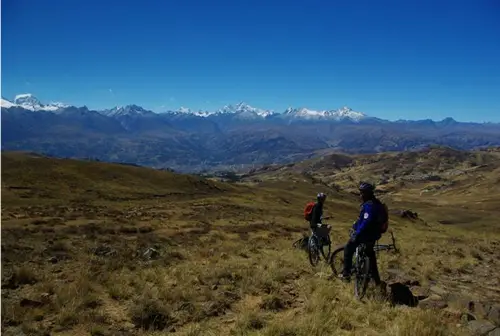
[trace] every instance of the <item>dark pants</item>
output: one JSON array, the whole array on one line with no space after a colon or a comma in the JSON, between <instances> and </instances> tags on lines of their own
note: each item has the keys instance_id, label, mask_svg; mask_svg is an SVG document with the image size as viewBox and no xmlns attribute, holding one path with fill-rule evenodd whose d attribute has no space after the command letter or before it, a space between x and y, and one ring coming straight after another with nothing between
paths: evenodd
<instances>
[{"instance_id":1,"label":"dark pants","mask_svg":"<svg viewBox=\"0 0 500 336\"><path fill-rule=\"evenodd\" d=\"M366 254L369 259L370 267L370 271L373 279L376 284L380 284L380 276L378 270L376 257L375 252L373 249L375 242L373 241L363 241L366 246ZM357 241L350 241L345 245L344 256L344 267L343 274L346 276L350 275L350 273L352 266L352 262L353 256L357 247L361 242Z\"/></svg>"}]
</instances>

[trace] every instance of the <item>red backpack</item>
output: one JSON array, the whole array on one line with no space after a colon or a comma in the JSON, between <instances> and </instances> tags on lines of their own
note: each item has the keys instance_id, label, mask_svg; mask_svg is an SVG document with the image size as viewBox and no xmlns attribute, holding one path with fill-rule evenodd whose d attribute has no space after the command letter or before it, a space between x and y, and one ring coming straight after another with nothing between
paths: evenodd
<instances>
[{"instance_id":1,"label":"red backpack","mask_svg":"<svg viewBox=\"0 0 500 336\"><path fill-rule=\"evenodd\" d=\"M311 219L313 209L315 205L315 202L310 202L308 203L307 203L305 208L304 211L304 216L305 220L310 221Z\"/></svg>"}]
</instances>

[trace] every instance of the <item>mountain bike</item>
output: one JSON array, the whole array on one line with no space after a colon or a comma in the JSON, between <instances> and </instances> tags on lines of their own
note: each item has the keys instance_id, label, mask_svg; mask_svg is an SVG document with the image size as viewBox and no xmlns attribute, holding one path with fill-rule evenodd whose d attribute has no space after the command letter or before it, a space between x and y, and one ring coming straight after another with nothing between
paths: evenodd
<instances>
[{"instance_id":1,"label":"mountain bike","mask_svg":"<svg viewBox=\"0 0 500 336\"><path fill-rule=\"evenodd\" d=\"M355 295L358 299L362 299L366 293L366 289L371 278L371 272L370 261L366 253L366 244L362 243L356 248L352 265L351 274L355 275ZM345 245L340 247L339 247L333 251L330 256L329 263L333 273L336 276L342 272L344 257L344 251ZM380 244L376 242L373 249L377 255L379 251L393 250L397 253L399 251L396 244L393 232L391 230L390 232L392 243L390 244Z\"/></svg>"},{"instance_id":2,"label":"mountain bike","mask_svg":"<svg viewBox=\"0 0 500 336\"><path fill-rule=\"evenodd\" d=\"M292 247L298 249L302 249L306 251L308 250L308 246L309 238L307 235L305 235L301 238L300 238L294 242L293 241Z\"/></svg>"},{"instance_id":3,"label":"mountain bike","mask_svg":"<svg viewBox=\"0 0 500 336\"><path fill-rule=\"evenodd\" d=\"M318 224L317 232L321 233L318 237L311 229L311 234L308 240L308 244L307 249L310 263L313 267L317 265L320 259L320 253L326 262L330 261L331 244L330 233L331 227L326 224ZM324 252L326 247L327 253Z\"/></svg>"}]
</instances>

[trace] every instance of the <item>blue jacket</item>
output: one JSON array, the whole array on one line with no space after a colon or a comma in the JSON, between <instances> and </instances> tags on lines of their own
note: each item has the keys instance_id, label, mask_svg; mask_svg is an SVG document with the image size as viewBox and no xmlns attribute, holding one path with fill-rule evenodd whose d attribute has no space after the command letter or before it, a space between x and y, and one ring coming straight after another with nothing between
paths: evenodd
<instances>
[{"instance_id":1,"label":"blue jacket","mask_svg":"<svg viewBox=\"0 0 500 336\"><path fill-rule=\"evenodd\" d=\"M382 206L380 202L370 200L361 204L361 209L360 214L358 220L354 223L353 228L355 231L356 240L361 241L373 241L377 240L381 238L381 234L379 226L380 224L380 216L379 215L382 210Z\"/></svg>"}]
</instances>

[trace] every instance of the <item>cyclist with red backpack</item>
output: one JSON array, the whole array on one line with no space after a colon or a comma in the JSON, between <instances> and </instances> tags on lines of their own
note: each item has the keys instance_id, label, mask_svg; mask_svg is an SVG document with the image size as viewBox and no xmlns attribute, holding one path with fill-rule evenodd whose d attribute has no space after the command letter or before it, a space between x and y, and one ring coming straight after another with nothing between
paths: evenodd
<instances>
[{"instance_id":1,"label":"cyclist with red backpack","mask_svg":"<svg viewBox=\"0 0 500 336\"><path fill-rule=\"evenodd\" d=\"M387 207L379 200L374 196L374 186L366 182L362 182L359 187L360 194L363 202L358 220L353 224L353 232L344 250L344 265L342 274L338 277L349 282L350 278L350 273L352 266L352 259L357 246L361 243L366 243L366 254L370 260L370 264L373 280L378 286L381 282L378 270L376 256L373 248L375 243L387 229L388 217Z\"/></svg>"},{"instance_id":2,"label":"cyclist with red backpack","mask_svg":"<svg viewBox=\"0 0 500 336\"><path fill-rule=\"evenodd\" d=\"M324 238L329 239L328 233L330 228L328 227L324 230L320 230L322 227L322 220L331 218L329 216L323 217L323 206L326 199L327 195L323 193L317 193L317 202L311 202L307 204L304 213L304 218L309 222L310 228L315 236L319 238Z\"/></svg>"}]
</instances>

